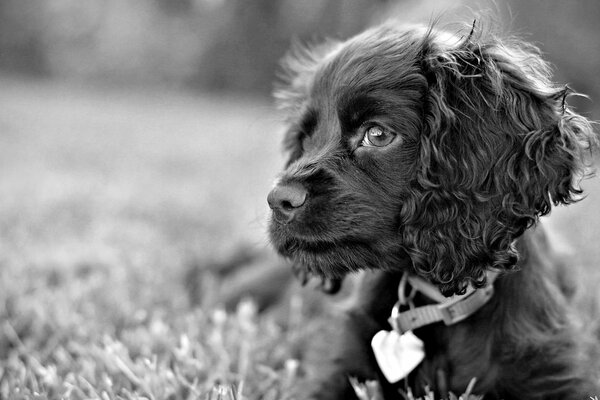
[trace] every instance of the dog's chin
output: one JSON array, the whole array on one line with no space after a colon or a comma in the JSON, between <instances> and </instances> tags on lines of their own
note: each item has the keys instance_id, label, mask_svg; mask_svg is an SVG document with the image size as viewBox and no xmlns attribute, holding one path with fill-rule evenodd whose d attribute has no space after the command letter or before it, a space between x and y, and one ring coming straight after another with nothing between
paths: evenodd
<instances>
[{"instance_id":1,"label":"dog's chin","mask_svg":"<svg viewBox=\"0 0 600 400\"><path fill-rule=\"evenodd\" d=\"M324 280L341 280L348 274L360 271L377 269L386 270L398 270L406 268L408 256L398 243L392 241L381 243L366 239L362 240L356 239L342 238L338 240L314 241L288 236L279 240L272 238L278 253L292 261L296 274L320 277Z\"/></svg>"},{"instance_id":2,"label":"dog's chin","mask_svg":"<svg viewBox=\"0 0 600 400\"><path fill-rule=\"evenodd\" d=\"M282 246L277 248L279 253L292 261L295 269L311 276L316 276L325 279L340 279L349 273L362 269L354 259L349 263L342 251L336 244L329 242L312 243L296 240L288 240Z\"/></svg>"}]
</instances>

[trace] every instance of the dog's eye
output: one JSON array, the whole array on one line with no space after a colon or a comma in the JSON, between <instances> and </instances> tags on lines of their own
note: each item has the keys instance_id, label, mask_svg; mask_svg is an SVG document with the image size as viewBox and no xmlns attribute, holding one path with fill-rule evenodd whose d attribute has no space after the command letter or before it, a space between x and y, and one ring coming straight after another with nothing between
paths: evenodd
<instances>
[{"instance_id":1,"label":"dog's eye","mask_svg":"<svg viewBox=\"0 0 600 400\"><path fill-rule=\"evenodd\" d=\"M366 127L363 139L361 143L362 146L371 147L384 147L390 144L394 139L396 135L382 127L378 125L373 125Z\"/></svg>"}]
</instances>

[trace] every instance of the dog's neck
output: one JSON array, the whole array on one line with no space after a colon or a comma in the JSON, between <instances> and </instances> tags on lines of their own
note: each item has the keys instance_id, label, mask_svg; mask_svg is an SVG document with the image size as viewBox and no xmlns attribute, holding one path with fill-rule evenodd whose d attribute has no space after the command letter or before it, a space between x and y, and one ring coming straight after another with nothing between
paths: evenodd
<instances>
[{"instance_id":1,"label":"dog's neck","mask_svg":"<svg viewBox=\"0 0 600 400\"><path fill-rule=\"evenodd\" d=\"M481 375L481 371L486 371L485 380L478 380L477 387L480 392L494 391L497 382L507 376L518 381L511 373L517 370L524 361L520 357L537 350L550 354L559 346L567 346L575 333L567 328L569 288L566 282L551 277L563 268L558 258L553 256L549 242L541 226L527 231L516 243L521 258L518 271L502 275L494 282L495 294L477 313L455 325L433 324L415 330L415 334L424 342L427 358L418 369L439 376L432 381L423 381L420 374L411 375L410 384L414 387L422 387L426 384L435 386L442 392L466 387L472 378ZM578 359L579 355L572 353L572 360L568 358L539 359L537 365L530 365L531 369L537 371L546 371L550 368L555 370L558 380L564 371L569 371L576 376L583 376L587 373L584 369L586 362L571 362ZM524 397L539 395L550 389L540 384ZM415 305L430 304L431 300L422 295L415 299ZM510 345L513 350L509 353L504 352L505 347ZM522 376L523 386L531 376ZM537 359L527 359L530 363ZM460 375L453 372L460 370Z\"/></svg>"}]
</instances>

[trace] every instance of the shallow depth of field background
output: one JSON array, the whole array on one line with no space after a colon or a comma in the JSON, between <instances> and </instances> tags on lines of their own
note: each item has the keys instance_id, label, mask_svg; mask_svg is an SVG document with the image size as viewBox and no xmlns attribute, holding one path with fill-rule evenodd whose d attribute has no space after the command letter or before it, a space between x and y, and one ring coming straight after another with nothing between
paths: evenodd
<instances>
[{"instance_id":1,"label":"shallow depth of field background","mask_svg":"<svg viewBox=\"0 0 600 400\"><path fill-rule=\"evenodd\" d=\"M447 21L470 21L475 2L402 1L184 0L51 0L1 0L0 5L0 398L148 398L161 399L206 398L217 384L223 384L222 398L284 398L299 368L297 326L309 323L301 301L282 299L285 318L257 313L253 302L245 302L231 312L218 306L220 280L204 269L225 262L243 251L268 253L266 195L283 162L280 154L281 120L269 97L279 60L293 40L313 42L325 37L344 38L394 14L406 22L426 22L444 10ZM505 25L538 43L557 68L559 79L591 97L576 101L577 110L593 119L600 119L600 27L600 4L596 1L518 1L493 5ZM596 177L583 185L590 190L588 198L575 206L556 210L549 219L561 247L578 250L575 258L586 266L581 273L598 276L600 210L600 183Z\"/></svg>"}]
</instances>

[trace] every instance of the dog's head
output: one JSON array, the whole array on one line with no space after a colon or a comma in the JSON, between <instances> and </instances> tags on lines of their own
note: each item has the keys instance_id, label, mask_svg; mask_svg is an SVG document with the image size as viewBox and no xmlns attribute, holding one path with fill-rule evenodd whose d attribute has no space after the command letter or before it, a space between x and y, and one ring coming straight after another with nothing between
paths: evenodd
<instances>
[{"instance_id":1,"label":"dog's head","mask_svg":"<svg viewBox=\"0 0 600 400\"><path fill-rule=\"evenodd\" d=\"M468 32L462 37L426 28L401 29L387 24L343 42L331 42L313 49L297 51L285 60L286 83L275 92L289 121L285 144L290 159L268 198L273 214L269 232L276 249L306 270L328 277L338 277L355 270L412 268L414 272L437 284L446 295L462 292L470 282L477 287L485 284L485 271L514 269L518 256L513 242L554 205L574 202L581 192L574 183L583 171L583 155L595 140L589 122L569 109L566 102L570 89L552 84L549 64L543 61L537 48L518 40L500 40L489 34Z\"/></svg>"}]
</instances>

